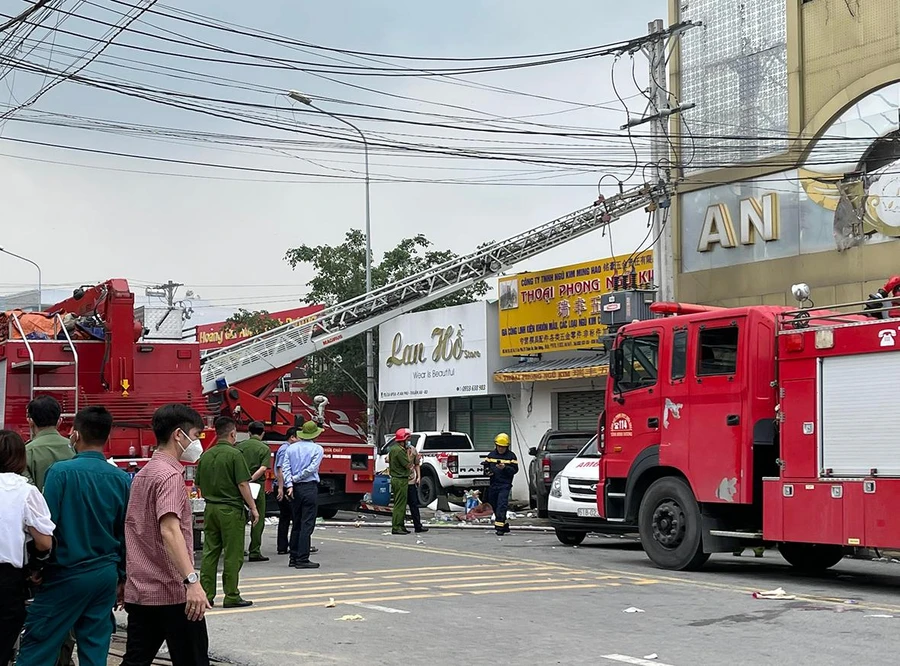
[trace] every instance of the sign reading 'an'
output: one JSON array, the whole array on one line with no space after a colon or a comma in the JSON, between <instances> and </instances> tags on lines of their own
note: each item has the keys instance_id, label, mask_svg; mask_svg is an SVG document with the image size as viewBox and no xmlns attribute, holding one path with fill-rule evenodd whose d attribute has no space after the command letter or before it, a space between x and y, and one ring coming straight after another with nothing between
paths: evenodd
<instances>
[{"instance_id":1,"label":"sign reading 'an'","mask_svg":"<svg viewBox=\"0 0 900 666\"><path fill-rule=\"evenodd\" d=\"M754 245L757 239L767 242L779 239L780 224L779 215L779 202L777 193L767 193L758 198L748 197L740 200L738 208L738 222L734 223L729 207L724 203L712 203L706 210L698 245L698 252L709 252L716 245L726 249L737 247L738 243L742 245Z\"/></svg>"}]
</instances>

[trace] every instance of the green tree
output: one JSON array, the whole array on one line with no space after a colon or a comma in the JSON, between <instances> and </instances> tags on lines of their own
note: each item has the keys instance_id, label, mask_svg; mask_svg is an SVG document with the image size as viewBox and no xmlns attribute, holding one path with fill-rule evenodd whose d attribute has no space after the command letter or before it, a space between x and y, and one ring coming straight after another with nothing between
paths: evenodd
<instances>
[{"instance_id":1,"label":"green tree","mask_svg":"<svg viewBox=\"0 0 900 666\"><path fill-rule=\"evenodd\" d=\"M270 313L266 310L261 310L251 311L241 308L225 321L225 329L238 333L246 330L251 335L258 335L281 325L277 319L271 317Z\"/></svg>"}]
</instances>

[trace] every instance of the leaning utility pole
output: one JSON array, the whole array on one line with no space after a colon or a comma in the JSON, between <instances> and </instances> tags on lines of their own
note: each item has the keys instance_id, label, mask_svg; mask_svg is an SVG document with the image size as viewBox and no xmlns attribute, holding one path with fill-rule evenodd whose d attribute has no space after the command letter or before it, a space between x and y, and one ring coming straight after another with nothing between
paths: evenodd
<instances>
[{"instance_id":1,"label":"leaning utility pole","mask_svg":"<svg viewBox=\"0 0 900 666\"><path fill-rule=\"evenodd\" d=\"M657 181L670 179L672 159L667 128L670 117L670 109L667 89L666 44L664 37L664 24L660 18L648 23L648 29L651 36L658 36L646 46L649 60L649 96L656 115L652 123L652 135L651 152ZM662 301L675 301L674 276L674 242L672 210L658 207L653 211L652 236L656 241L653 247L653 266L659 288L658 299Z\"/></svg>"},{"instance_id":2,"label":"leaning utility pole","mask_svg":"<svg viewBox=\"0 0 900 666\"><path fill-rule=\"evenodd\" d=\"M688 29L701 26L702 22L684 21L666 28L662 20L658 19L648 23L649 32L647 36L629 41L625 46L615 48L611 52L620 55L627 53L633 56L637 52L641 52L649 59L649 76L648 107L642 117L628 120L620 129L624 130L646 123L652 123L651 157L655 182L671 182L675 156L670 146L667 124L671 116L694 107L694 103L685 103L675 106L670 105L669 94L666 86L667 80L666 55L667 45L682 32ZM653 251L653 265L655 281L659 287L657 298L662 301L674 300L674 238L670 207L661 205L654 208L652 221Z\"/></svg>"}]
</instances>

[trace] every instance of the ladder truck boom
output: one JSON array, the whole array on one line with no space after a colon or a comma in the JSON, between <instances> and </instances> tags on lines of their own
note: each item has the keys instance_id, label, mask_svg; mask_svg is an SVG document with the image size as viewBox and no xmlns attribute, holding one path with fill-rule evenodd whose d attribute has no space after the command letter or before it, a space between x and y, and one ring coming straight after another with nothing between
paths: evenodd
<instances>
[{"instance_id":1,"label":"ladder truck boom","mask_svg":"<svg viewBox=\"0 0 900 666\"><path fill-rule=\"evenodd\" d=\"M288 368L307 355L353 337L384 322L496 275L516 264L607 225L633 211L668 206L674 189L670 183L661 181L654 185L647 184L620 192L607 198L601 196L592 205L504 240L492 243L466 256L448 261L411 276L323 310L305 322L289 323L220 350L211 351L202 358L202 389L206 394L280 368Z\"/></svg>"}]
</instances>

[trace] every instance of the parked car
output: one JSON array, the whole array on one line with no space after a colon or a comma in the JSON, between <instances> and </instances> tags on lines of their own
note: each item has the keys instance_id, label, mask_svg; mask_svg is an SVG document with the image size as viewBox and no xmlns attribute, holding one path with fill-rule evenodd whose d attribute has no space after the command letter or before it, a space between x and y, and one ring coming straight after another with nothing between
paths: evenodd
<instances>
[{"instance_id":1,"label":"parked car","mask_svg":"<svg viewBox=\"0 0 900 666\"><path fill-rule=\"evenodd\" d=\"M483 461L489 453L476 451L468 434L459 432L412 432L410 440L422 456L421 477L419 488L420 503L425 506L450 494L463 494L466 490L486 488L491 481L483 473ZM390 437L380 449L376 461L376 474L387 468L386 456L389 447L393 444L394 438Z\"/></svg>"},{"instance_id":2,"label":"parked car","mask_svg":"<svg viewBox=\"0 0 900 666\"><path fill-rule=\"evenodd\" d=\"M594 435L595 431L563 431L550 429L544 434L539 445L529 449L529 455L533 456L529 471L529 491L531 508L537 508L539 518L546 518L550 487L553 479L584 446Z\"/></svg>"},{"instance_id":3,"label":"parked car","mask_svg":"<svg viewBox=\"0 0 900 666\"><path fill-rule=\"evenodd\" d=\"M588 442L553 480L548 500L548 515L550 523L554 528L559 541L566 545L578 545L583 542L587 534L592 532L607 533L635 532L637 528L620 523L610 523L599 517L597 506L597 488L599 480L599 465L601 455L598 450L598 439L595 435Z\"/></svg>"}]
</instances>

